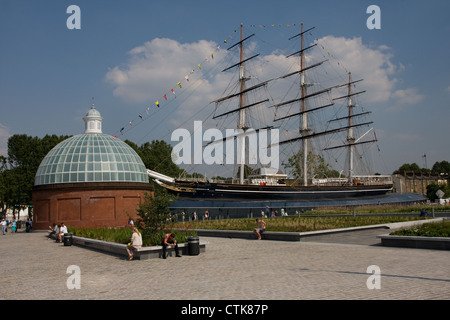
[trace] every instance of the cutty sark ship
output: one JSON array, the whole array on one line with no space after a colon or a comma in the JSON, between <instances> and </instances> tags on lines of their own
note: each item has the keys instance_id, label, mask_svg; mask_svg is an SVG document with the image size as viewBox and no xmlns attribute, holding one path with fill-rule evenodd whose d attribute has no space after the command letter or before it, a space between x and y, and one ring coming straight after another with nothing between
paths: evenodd
<instances>
[{"instance_id":1,"label":"cutty sark ship","mask_svg":"<svg viewBox=\"0 0 450 320\"><path fill-rule=\"evenodd\" d=\"M229 47L228 50L239 49L239 61L223 70L224 72L237 70L239 77L236 91L214 101L217 110L221 110L223 103L231 100L234 106L214 115L213 119L237 115L237 128L245 134L250 129L248 112L253 108L262 106L277 111L271 123L256 129L252 129L252 133L273 128L279 128L277 124L283 124L293 119L296 123L295 136L279 140L278 145L298 144L297 159L301 174L300 179L290 179L278 169L262 166L245 177L245 162L239 164L239 178L226 180L177 178L164 175L148 169L149 176L162 187L182 198L201 199L264 200L275 199L289 201L298 201L316 199L347 199L382 195L392 191L393 185L390 176L369 174L356 176L354 164L358 146L374 144L377 140L375 135L370 135L372 128L356 137L356 129L370 126L371 121L361 121L371 112L365 111L356 111L358 106L352 99L366 91L353 91L355 84L363 80L352 80L351 73L346 74L346 82L314 90L314 83L308 83L308 73L326 63L327 59L307 65L306 53L317 45L316 43L304 48L304 35L314 28L303 31L303 23L300 33L291 37L289 40L299 42L300 50L286 57L298 57L296 70L256 84L248 85L249 79L254 78L247 75L246 65L259 54L248 57L244 56L244 46L255 34L243 38L243 28L241 24L240 41ZM345 169L336 178L324 177L316 178L311 166L312 144L313 139L328 136L333 136L340 133L346 134L339 145L329 145L320 150L346 150ZM249 94L266 87L270 82L297 77L297 95L277 103L268 98L250 102ZM339 102L344 105L340 114L336 111L332 112L332 117L326 120L326 127L318 132L310 123L315 113L334 107ZM245 154L245 137L239 145L241 156ZM345 93L333 98L332 92L341 92ZM339 141L333 137L332 142Z\"/></svg>"}]
</instances>

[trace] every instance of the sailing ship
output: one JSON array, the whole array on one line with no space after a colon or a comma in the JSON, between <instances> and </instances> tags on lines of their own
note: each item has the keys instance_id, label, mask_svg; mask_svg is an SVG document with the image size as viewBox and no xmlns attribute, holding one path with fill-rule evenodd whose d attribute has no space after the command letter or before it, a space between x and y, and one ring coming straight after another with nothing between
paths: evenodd
<instances>
[{"instance_id":1,"label":"sailing ship","mask_svg":"<svg viewBox=\"0 0 450 320\"><path fill-rule=\"evenodd\" d=\"M358 146L377 142L376 136L372 139L365 138L372 129L357 138L355 134L355 129L370 125L372 121L358 121L371 112L355 112L356 105L353 101L354 97L366 91L353 92L353 86L362 80L352 80L351 73L348 73L348 81L315 91L310 90L311 84L307 82L307 73L325 63L327 59L306 66L305 54L318 44L316 43L304 48L304 35L313 29L303 30L303 23L299 34L292 36L289 40L300 40L300 49L286 57L298 57L299 64L295 71L252 85L247 84L250 77L246 73L246 65L260 54L255 54L247 58L244 54L244 46L255 34L243 38L243 28L241 24L240 41L229 47L228 50L239 49L239 61L223 70L223 73L237 68L238 78L237 91L215 100L216 110L226 101L238 101L237 105L214 115L213 120L237 114L237 128L242 133L235 139L241 139L238 145L240 157L244 158L246 149L245 136L248 131L253 133L273 128L279 123L294 119L297 121L296 136L278 142L278 146L299 143L299 167L302 174L301 179L291 179L278 169L262 166L245 177L245 161L240 161L239 178L226 180L174 178L151 170L147 170L149 176L158 184L182 199L214 200L269 200L298 201L318 199L350 199L383 195L394 189L390 175L355 175L354 170L355 151ZM248 112L253 108L272 102L269 98L250 102L248 96L253 92L267 87L269 82L299 76L299 93L296 97L268 106L274 110L279 110L289 105L289 111L275 117L270 125L251 130L248 121ZM348 150L346 159L348 170L344 176L329 178L324 177L316 178L309 167L311 160L311 141L319 137L336 134L337 133L346 133L346 137L341 145L329 146L321 150ZM318 132L310 125L310 116L316 112L334 106L337 101L345 101L346 115L329 119L327 128ZM323 97L328 103L311 106L309 101L316 97ZM342 90L346 91L344 95L330 98L332 90ZM338 127L332 127L337 122L345 124Z\"/></svg>"}]
</instances>

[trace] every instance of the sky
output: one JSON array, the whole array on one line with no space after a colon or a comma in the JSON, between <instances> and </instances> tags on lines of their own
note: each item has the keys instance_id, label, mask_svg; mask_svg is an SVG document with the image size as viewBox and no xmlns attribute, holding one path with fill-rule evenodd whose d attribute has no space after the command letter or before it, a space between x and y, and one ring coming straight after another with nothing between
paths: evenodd
<instances>
[{"instance_id":1,"label":"sky","mask_svg":"<svg viewBox=\"0 0 450 320\"><path fill-rule=\"evenodd\" d=\"M225 49L237 41L240 25L244 24L244 34L256 33L254 39L260 41L261 61L269 61L283 69L285 63L279 59L294 49L287 39L299 32L301 21L306 28L314 27L309 44L315 39L331 54L328 58L357 78L363 78L365 96L357 99L373 112L371 116L377 136L380 159L375 165L376 172L390 174L404 163L416 163L421 167L430 167L437 161L450 161L449 135L450 103L449 23L450 2L444 0L372 1L359 0L341 1L266 0L226 1L164 1L0 0L0 154L7 155L7 138L15 134L43 137L47 134L72 135L84 133L83 117L94 102L103 117L103 132L141 144L158 138L170 143L171 133L178 128L192 129L196 120L201 120L200 114L211 113L209 103L224 93L230 76L220 71L235 58ZM371 4L380 8L380 29L369 29L366 22L374 13L366 11ZM76 11L68 10L71 5L79 6L79 21ZM68 28L78 22L80 28Z\"/></svg>"}]
</instances>

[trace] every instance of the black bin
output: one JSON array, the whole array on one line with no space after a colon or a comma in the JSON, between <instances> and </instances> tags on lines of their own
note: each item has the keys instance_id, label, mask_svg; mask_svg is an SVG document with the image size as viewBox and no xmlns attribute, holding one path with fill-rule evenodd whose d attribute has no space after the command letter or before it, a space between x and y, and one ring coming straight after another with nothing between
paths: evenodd
<instances>
[{"instance_id":1,"label":"black bin","mask_svg":"<svg viewBox=\"0 0 450 320\"><path fill-rule=\"evenodd\" d=\"M189 237L188 238L188 249L189 255L199 255L200 251L199 241L199 237L197 236L191 236Z\"/></svg>"},{"instance_id":2,"label":"black bin","mask_svg":"<svg viewBox=\"0 0 450 320\"><path fill-rule=\"evenodd\" d=\"M72 245L73 237L72 239L72 234L70 233L64 233L63 242L65 247L66 246L70 246Z\"/></svg>"}]
</instances>

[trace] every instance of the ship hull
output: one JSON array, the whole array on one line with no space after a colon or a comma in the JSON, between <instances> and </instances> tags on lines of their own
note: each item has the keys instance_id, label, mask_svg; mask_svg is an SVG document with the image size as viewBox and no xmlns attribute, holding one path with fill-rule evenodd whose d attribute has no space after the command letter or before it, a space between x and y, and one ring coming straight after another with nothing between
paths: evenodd
<instances>
[{"instance_id":1,"label":"ship hull","mask_svg":"<svg viewBox=\"0 0 450 320\"><path fill-rule=\"evenodd\" d=\"M392 191L392 185L387 184L375 185L341 186L295 186L275 185L271 186L253 185L225 184L205 183L180 182L176 182L172 184L162 184L170 193L174 194L183 199L193 199L204 200L208 199L241 200L282 200L291 201L314 200L339 199L347 199L371 196L376 196L383 195Z\"/></svg>"}]
</instances>

